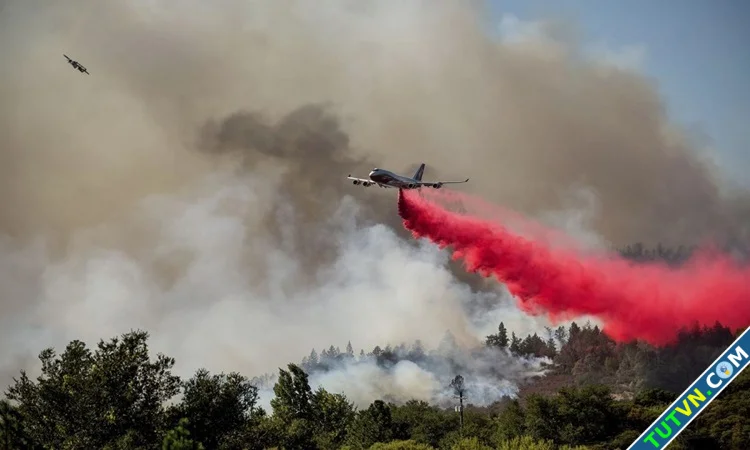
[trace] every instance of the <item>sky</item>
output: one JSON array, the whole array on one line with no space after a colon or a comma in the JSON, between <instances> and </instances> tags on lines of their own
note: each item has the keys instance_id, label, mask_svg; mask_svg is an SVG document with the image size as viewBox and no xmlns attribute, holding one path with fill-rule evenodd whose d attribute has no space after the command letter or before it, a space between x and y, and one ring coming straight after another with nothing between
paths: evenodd
<instances>
[{"instance_id":1,"label":"sky","mask_svg":"<svg viewBox=\"0 0 750 450\"><path fill-rule=\"evenodd\" d=\"M489 0L499 27L523 28L524 23L547 19L563 19L574 23L586 45L593 51L616 53L623 63L633 66L654 79L666 103L667 110L674 121L689 128L700 139L715 150L722 166L733 179L750 187L750 176L746 175L750 168L750 86L750 53L747 49L750 33L747 23L750 18L750 3L730 0Z\"/></svg>"}]
</instances>

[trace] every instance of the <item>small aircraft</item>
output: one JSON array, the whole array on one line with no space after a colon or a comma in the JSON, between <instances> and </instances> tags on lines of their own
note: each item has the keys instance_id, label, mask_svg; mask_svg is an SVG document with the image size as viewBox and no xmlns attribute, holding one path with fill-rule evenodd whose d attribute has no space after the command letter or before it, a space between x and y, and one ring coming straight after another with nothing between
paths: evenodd
<instances>
[{"instance_id":1,"label":"small aircraft","mask_svg":"<svg viewBox=\"0 0 750 450\"><path fill-rule=\"evenodd\" d=\"M423 162L411 178L399 175L383 169L375 168L369 173L369 179L364 179L352 177L350 173L347 178L352 181L354 185L361 185L367 187L375 184L382 188L417 189L425 186L439 189L445 184L467 183L469 178L463 181L447 181L423 182L422 178L425 167Z\"/></svg>"},{"instance_id":2,"label":"small aircraft","mask_svg":"<svg viewBox=\"0 0 750 450\"><path fill-rule=\"evenodd\" d=\"M85 67L78 62L68 57L67 55L63 54L63 56L67 59L68 63L72 65L75 69L79 70L82 73L90 74Z\"/></svg>"}]
</instances>

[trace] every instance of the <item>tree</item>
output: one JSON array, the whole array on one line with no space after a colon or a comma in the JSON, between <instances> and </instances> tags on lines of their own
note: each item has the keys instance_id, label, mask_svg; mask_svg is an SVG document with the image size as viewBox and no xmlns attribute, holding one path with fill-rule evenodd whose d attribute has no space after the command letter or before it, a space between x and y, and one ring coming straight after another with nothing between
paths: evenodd
<instances>
[{"instance_id":1,"label":"tree","mask_svg":"<svg viewBox=\"0 0 750 450\"><path fill-rule=\"evenodd\" d=\"M505 327L503 322L500 322L498 329L498 333L489 335L486 338L486 345L491 347L495 347L506 348L508 345L508 338L507 331Z\"/></svg>"},{"instance_id":2,"label":"tree","mask_svg":"<svg viewBox=\"0 0 750 450\"><path fill-rule=\"evenodd\" d=\"M211 375L206 369L200 369L191 379L184 383L184 393L182 401L175 409L173 416L187 418L194 437L209 448L217 448L222 442L226 442L233 434L240 434L245 426L253 419L255 414L263 413L257 408L258 394L258 389L249 382L247 378L237 373Z\"/></svg>"},{"instance_id":3,"label":"tree","mask_svg":"<svg viewBox=\"0 0 750 450\"><path fill-rule=\"evenodd\" d=\"M575 322L572 322L569 329L568 334L568 339L571 340L578 336L580 334L581 330L580 326Z\"/></svg>"},{"instance_id":4,"label":"tree","mask_svg":"<svg viewBox=\"0 0 750 450\"><path fill-rule=\"evenodd\" d=\"M406 440L412 439L420 443L427 444L438 447L441 440L448 434L452 432L458 432L458 418L453 414L449 414L423 401L412 400L399 407L391 406L394 426L394 439Z\"/></svg>"},{"instance_id":5,"label":"tree","mask_svg":"<svg viewBox=\"0 0 750 450\"><path fill-rule=\"evenodd\" d=\"M496 432L494 438L494 442L499 443L512 439L525 433L525 413L518 400L514 398L508 405L499 415L496 420Z\"/></svg>"},{"instance_id":6,"label":"tree","mask_svg":"<svg viewBox=\"0 0 750 450\"><path fill-rule=\"evenodd\" d=\"M464 378L460 375L456 375L456 377L450 382L450 386L453 390L454 396L459 399L460 431L461 432L463 431L464 413L463 403L465 391Z\"/></svg>"},{"instance_id":7,"label":"tree","mask_svg":"<svg viewBox=\"0 0 750 450\"><path fill-rule=\"evenodd\" d=\"M555 441L562 444L576 445L593 444L606 441L612 438L620 432L621 423L614 407L610 389L605 386L590 385L583 388L564 388L559 391L559 395L555 399L555 421L561 425L558 431L559 436Z\"/></svg>"},{"instance_id":8,"label":"tree","mask_svg":"<svg viewBox=\"0 0 750 450\"><path fill-rule=\"evenodd\" d=\"M520 436L510 440L502 442L498 449L501 450L555 450L558 448L552 440L536 440L529 436Z\"/></svg>"},{"instance_id":9,"label":"tree","mask_svg":"<svg viewBox=\"0 0 750 450\"><path fill-rule=\"evenodd\" d=\"M346 355L349 357L353 357L354 355L353 347L352 346L351 342L350 340L347 344L346 351Z\"/></svg>"},{"instance_id":10,"label":"tree","mask_svg":"<svg viewBox=\"0 0 750 450\"><path fill-rule=\"evenodd\" d=\"M300 367L294 364L288 364L288 370L279 369L279 379L273 387L275 396L271 401L274 417L285 429L282 446L290 450L297 449L307 449L312 448L314 431L313 421L314 417L312 401L312 394L307 375Z\"/></svg>"},{"instance_id":11,"label":"tree","mask_svg":"<svg viewBox=\"0 0 750 450\"><path fill-rule=\"evenodd\" d=\"M308 376L300 367L294 364L288 364L288 370L279 369L279 377L273 389L275 396L271 401L271 405L274 415L286 423L296 419L304 419L308 420L312 418L312 407L311 403L312 393L311 389L309 385Z\"/></svg>"},{"instance_id":12,"label":"tree","mask_svg":"<svg viewBox=\"0 0 750 450\"><path fill-rule=\"evenodd\" d=\"M528 435L533 438L539 440L548 440L553 441L559 437L559 433L564 424L560 423L557 408L557 403L551 398L533 393L527 400L527 404L524 413L525 418L524 427Z\"/></svg>"},{"instance_id":13,"label":"tree","mask_svg":"<svg viewBox=\"0 0 750 450\"><path fill-rule=\"evenodd\" d=\"M105 448L128 435L134 446L145 446L157 441L164 432L165 418L163 404L179 392L180 379L170 373L175 361L161 354L152 362L149 357L147 344L148 334L142 331L135 331L106 342L100 340L97 350L92 353L82 341L72 341L58 359L52 348L42 351L39 357L42 363L41 374L34 383L23 370L20 379L14 379L14 384L8 388L7 398L18 403L18 411L30 438L39 445L57 448Z\"/></svg>"},{"instance_id":14,"label":"tree","mask_svg":"<svg viewBox=\"0 0 750 450\"><path fill-rule=\"evenodd\" d=\"M514 332L512 332L510 345L509 348L512 353L517 354L521 351L521 340L516 336Z\"/></svg>"},{"instance_id":15,"label":"tree","mask_svg":"<svg viewBox=\"0 0 750 450\"><path fill-rule=\"evenodd\" d=\"M314 429L315 441L320 449L338 449L342 445L346 438L346 432L353 421L355 416L355 411L353 406L343 394L334 394L327 392L324 388L320 388L312 395L312 405L314 413Z\"/></svg>"},{"instance_id":16,"label":"tree","mask_svg":"<svg viewBox=\"0 0 750 450\"><path fill-rule=\"evenodd\" d=\"M181 419L176 427L168 432L163 441L162 446L162 450L204 450L204 446L200 443L190 439L190 433L186 428L189 422L187 419Z\"/></svg>"},{"instance_id":17,"label":"tree","mask_svg":"<svg viewBox=\"0 0 750 450\"><path fill-rule=\"evenodd\" d=\"M0 400L0 445L4 449L13 449L20 448L34 450L41 447L34 444L32 440L27 436L23 424L22 418L17 409L6 400Z\"/></svg>"},{"instance_id":18,"label":"tree","mask_svg":"<svg viewBox=\"0 0 750 450\"><path fill-rule=\"evenodd\" d=\"M313 348L308 358L308 362L310 366L310 367L314 369L319 363L319 358L317 352Z\"/></svg>"},{"instance_id":19,"label":"tree","mask_svg":"<svg viewBox=\"0 0 750 450\"><path fill-rule=\"evenodd\" d=\"M478 438L474 437L465 438L456 443L450 450L493 450L492 448L480 442Z\"/></svg>"},{"instance_id":20,"label":"tree","mask_svg":"<svg viewBox=\"0 0 750 450\"><path fill-rule=\"evenodd\" d=\"M546 356L553 358L556 354L556 347L554 339L550 336L546 342Z\"/></svg>"},{"instance_id":21,"label":"tree","mask_svg":"<svg viewBox=\"0 0 750 450\"><path fill-rule=\"evenodd\" d=\"M434 450L434 447L426 444L417 442L412 440L399 440L397 441L392 441L388 443L377 443L368 450Z\"/></svg>"},{"instance_id":22,"label":"tree","mask_svg":"<svg viewBox=\"0 0 750 450\"><path fill-rule=\"evenodd\" d=\"M355 418L348 429L346 442L348 446L355 450L369 449L374 444L378 442L390 442L393 436L393 421L390 408L381 400L375 400L368 408L357 413Z\"/></svg>"},{"instance_id":23,"label":"tree","mask_svg":"<svg viewBox=\"0 0 750 450\"><path fill-rule=\"evenodd\" d=\"M508 347L509 342L506 328L503 322L500 322L498 329L498 335L497 333L498 340L498 344L501 348L505 348Z\"/></svg>"},{"instance_id":24,"label":"tree","mask_svg":"<svg viewBox=\"0 0 750 450\"><path fill-rule=\"evenodd\" d=\"M42 374L32 381L23 373L8 390L8 401L0 400L0 448L41 449L45 448L121 450L188 449L204 448L258 450L269 448L324 450L339 448L351 450L382 449L474 448L584 450L625 448L666 409L703 368L721 354L734 338L732 330L719 324L695 324L680 331L672 344L656 348L642 342L616 343L592 323L581 327L571 325L571 338L554 341L556 375L520 389L518 400L505 400L487 408L468 405L462 415L416 400L400 406L377 400L359 413L345 396L319 388L312 392L306 371L293 364L278 373L269 417L258 405L258 386L273 377L269 375L249 381L237 373L213 375L203 368L184 384L170 374L173 360L163 357L149 359L145 335L137 331L90 349L74 340L59 357L50 349L41 352ZM669 447L742 450L750 448L750 371L743 371ZM456 361L439 354L425 354L417 343L411 347L404 344L379 350L382 364L412 358L423 367L455 368ZM513 334L510 344L522 353L539 354L552 348L547 335L530 334L522 339ZM450 385L460 401L465 396L463 376L455 376ZM162 406L182 385L184 396L167 410ZM554 389L558 382L572 380L579 387ZM341 355L336 347L324 347L326 357ZM445 350L458 353L463 349L446 345ZM608 386L591 385L587 378Z\"/></svg>"},{"instance_id":25,"label":"tree","mask_svg":"<svg viewBox=\"0 0 750 450\"><path fill-rule=\"evenodd\" d=\"M567 331L565 327L562 325L555 329L554 334L555 339L556 339L560 346L562 346L566 343L567 339Z\"/></svg>"}]
</instances>

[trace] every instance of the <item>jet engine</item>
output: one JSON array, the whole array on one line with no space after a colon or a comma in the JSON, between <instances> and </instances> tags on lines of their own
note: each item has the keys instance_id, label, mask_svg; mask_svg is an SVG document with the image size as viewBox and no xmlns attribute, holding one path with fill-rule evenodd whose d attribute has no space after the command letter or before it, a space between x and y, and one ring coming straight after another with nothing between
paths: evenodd
<instances>
[{"instance_id":1,"label":"jet engine","mask_svg":"<svg viewBox=\"0 0 750 450\"><path fill-rule=\"evenodd\" d=\"M361 183L357 180L354 180L352 181L353 185L358 185Z\"/></svg>"},{"instance_id":2,"label":"jet engine","mask_svg":"<svg viewBox=\"0 0 750 450\"><path fill-rule=\"evenodd\" d=\"M442 183L437 183L432 186L436 189L440 189L442 187Z\"/></svg>"}]
</instances>

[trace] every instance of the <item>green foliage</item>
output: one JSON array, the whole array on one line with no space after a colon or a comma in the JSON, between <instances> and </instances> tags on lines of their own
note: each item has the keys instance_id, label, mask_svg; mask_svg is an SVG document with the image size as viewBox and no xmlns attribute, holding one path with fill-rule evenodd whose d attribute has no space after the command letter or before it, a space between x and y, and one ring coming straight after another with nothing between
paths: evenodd
<instances>
[{"instance_id":1,"label":"green foliage","mask_svg":"<svg viewBox=\"0 0 750 450\"><path fill-rule=\"evenodd\" d=\"M204 450L204 446L190 438L190 432L186 429L189 423L188 419L183 418L178 423L177 427L169 431L165 437L162 444L162 450Z\"/></svg>"},{"instance_id":2,"label":"green foliage","mask_svg":"<svg viewBox=\"0 0 750 450\"><path fill-rule=\"evenodd\" d=\"M18 403L17 409L29 438L40 445L56 448L104 448L129 435L133 446L146 446L160 439L165 423L163 403L179 392L179 379L170 373L174 359L159 354L155 361L150 361L146 342L148 337L147 333L138 331L123 335L108 342L101 341L94 353L79 341L72 341L58 359L52 349L41 351L42 373L34 383L24 372L7 391L7 398Z\"/></svg>"},{"instance_id":3,"label":"green foliage","mask_svg":"<svg viewBox=\"0 0 750 450\"><path fill-rule=\"evenodd\" d=\"M369 450L434 450L434 447L421 443L416 442L412 440L398 440L387 443L377 443L371 446Z\"/></svg>"},{"instance_id":4,"label":"green foliage","mask_svg":"<svg viewBox=\"0 0 750 450\"><path fill-rule=\"evenodd\" d=\"M332 394L320 387L313 395L312 400L312 408L314 412L315 434L315 441L318 447L322 449L337 449L343 444L346 438L347 429L354 420L355 414L354 406L347 399L343 394Z\"/></svg>"},{"instance_id":5,"label":"green foliage","mask_svg":"<svg viewBox=\"0 0 750 450\"><path fill-rule=\"evenodd\" d=\"M612 450L624 450L637 440L641 433L642 432L631 429L630 430L626 430L621 433L609 442ZM653 420L643 427L643 429L647 428ZM653 419L655 420L658 415Z\"/></svg>"},{"instance_id":6,"label":"green foliage","mask_svg":"<svg viewBox=\"0 0 750 450\"><path fill-rule=\"evenodd\" d=\"M294 364L288 364L288 371L280 369L278 380L274 388L275 397L271 402L271 406L275 417L285 423L290 423L295 420L312 420L312 392L309 385L308 376L300 367Z\"/></svg>"},{"instance_id":7,"label":"green foliage","mask_svg":"<svg viewBox=\"0 0 750 450\"><path fill-rule=\"evenodd\" d=\"M479 439L475 437L461 439L458 443L457 443L451 447L451 450L493 450L493 448L489 446L482 443Z\"/></svg>"},{"instance_id":8,"label":"green foliage","mask_svg":"<svg viewBox=\"0 0 750 450\"><path fill-rule=\"evenodd\" d=\"M696 357L680 358L692 348L698 348L704 359L721 350L733 335L720 325L685 330L674 344L657 350L640 343L615 345L596 326L574 324L568 329L547 330L548 341L533 335L520 340L513 332L508 346L531 355L539 351L523 343L559 347L554 358L557 374L570 374L579 381L596 374L605 384L562 387L555 395L534 394L506 402L497 412L469 407L464 411L464 426L461 430L457 413L414 400L398 405L377 401L358 412L344 395L331 393L322 388L312 391L305 371L295 363L280 371L271 403L272 417L258 406L258 389L245 377L236 373L214 375L202 369L184 383L170 373L174 361L160 354L154 362L149 358L145 332L134 332L100 345L94 352L74 340L58 358L51 349L41 352L42 373L34 382L23 373L7 391L9 401L0 402L0 437L7 448L100 448L108 450L175 448L262 449L270 448L303 449L433 448L438 449L490 448L625 449L676 397L675 391L650 386L664 383L653 376L654 360L695 363ZM750 373L744 371L671 446L677 449L709 448L750 449ZM618 378L623 372L640 379L645 388L615 400L614 391L632 388L633 384L622 384ZM423 355L420 345L408 349L377 349L373 352L389 361L398 354ZM445 388L463 396L465 378L457 374ZM320 353L329 359L354 357L350 345L343 354L332 348ZM182 389L182 400L166 410L162 405Z\"/></svg>"},{"instance_id":9,"label":"green foliage","mask_svg":"<svg viewBox=\"0 0 750 450\"><path fill-rule=\"evenodd\" d=\"M459 427L459 418L454 414L449 414L423 401L411 400L401 406L391 406L393 410L394 438L404 440L411 439L417 442L430 445L437 448L441 440L451 431L457 431Z\"/></svg>"},{"instance_id":10,"label":"green foliage","mask_svg":"<svg viewBox=\"0 0 750 450\"><path fill-rule=\"evenodd\" d=\"M12 449L19 448L30 449L41 448L28 436L23 424L23 418L16 407L12 405L6 400L0 400L0 445L5 449Z\"/></svg>"},{"instance_id":11,"label":"green foliage","mask_svg":"<svg viewBox=\"0 0 750 450\"><path fill-rule=\"evenodd\" d=\"M550 440L538 440L528 436L518 436L508 440L504 441L498 446L498 450L556 450L556 445Z\"/></svg>"},{"instance_id":12,"label":"green foliage","mask_svg":"<svg viewBox=\"0 0 750 450\"><path fill-rule=\"evenodd\" d=\"M237 435L241 435L246 424L252 419L264 413L256 407L258 399L258 389L249 383L247 378L237 373L211 375L204 369L199 369L196 374L183 385L184 392L182 401L170 412L172 417L185 418L191 423L190 428L195 439L201 442L209 448L214 448L232 441Z\"/></svg>"},{"instance_id":13,"label":"green foliage","mask_svg":"<svg viewBox=\"0 0 750 450\"><path fill-rule=\"evenodd\" d=\"M700 428L706 430L706 434L721 445L721 449L735 450L750 449L750 372L744 370L706 409L695 421Z\"/></svg>"},{"instance_id":14,"label":"green foliage","mask_svg":"<svg viewBox=\"0 0 750 450\"><path fill-rule=\"evenodd\" d=\"M517 436L524 435L526 431L526 418L525 413L518 400L513 400L500 414L497 418L495 424L496 424L495 433L492 440L497 443L503 442Z\"/></svg>"},{"instance_id":15,"label":"green foliage","mask_svg":"<svg viewBox=\"0 0 750 450\"><path fill-rule=\"evenodd\" d=\"M286 449L308 449L312 448L327 449L339 448L346 439L346 433L355 418L355 411L353 406L344 395L330 393L320 387L314 394L310 387L307 374L297 365L289 363L288 370L280 369L279 379L274 387L275 398L271 402L274 414L273 421L277 421L284 430L280 439Z\"/></svg>"},{"instance_id":16,"label":"green foliage","mask_svg":"<svg viewBox=\"0 0 750 450\"><path fill-rule=\"evenodd\" d=\"M347 443L350 448L354 450L360 450L368 448L378 442L388 442L392 440L394 427L391 408L381 400L376 400L366 409L358 412L350 426L347 435Z\"/></svg>"}]
</instances>

